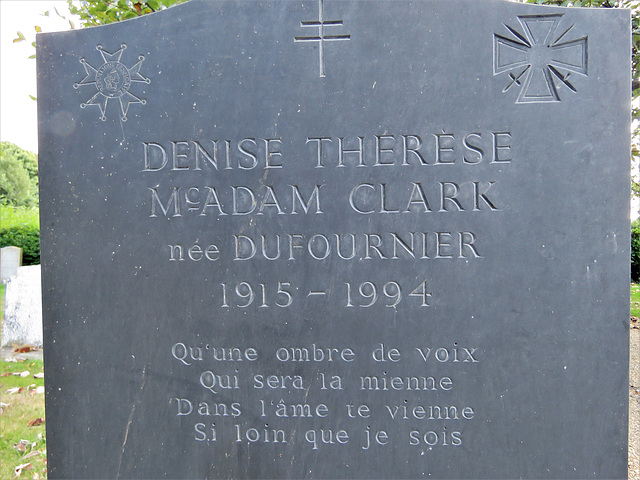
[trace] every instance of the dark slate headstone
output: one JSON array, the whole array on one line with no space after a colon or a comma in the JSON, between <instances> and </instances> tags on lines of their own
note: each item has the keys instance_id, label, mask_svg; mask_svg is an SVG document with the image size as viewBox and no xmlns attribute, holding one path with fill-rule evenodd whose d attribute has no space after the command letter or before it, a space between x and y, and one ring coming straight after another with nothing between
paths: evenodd
<instances>
[{"instance_id":1,"label":"dark slate headstone","mask_svg":"<svg viewBox=\"0 0 640 480\"><path fill-rule=\"evenodd\" d=\"M194 1L135 21L38 37L40 158L48 452L50 478L625 478L627 469L630 49L628 12L616 9L560 9L493 1L316 1Z\"/></svg>"}]
</instances>

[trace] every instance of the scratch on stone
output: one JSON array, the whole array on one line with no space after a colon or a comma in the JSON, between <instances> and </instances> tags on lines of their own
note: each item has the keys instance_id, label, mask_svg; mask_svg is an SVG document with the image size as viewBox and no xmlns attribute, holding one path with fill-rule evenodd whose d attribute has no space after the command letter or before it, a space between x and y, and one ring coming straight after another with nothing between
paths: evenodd
<instances>
[{"instance_id":1,"label":"scratch on stone","mask_svg":"<svg viewBox=\"0 0 640 480\"><path fill-rule=\"evenodd\" d=\"M266 184L267 178L269 174L269 169L265 167L263 176L261 178L261 182L263 185ZM269 159L271 156L272 155L268 152L267 152ZM268 149L268 145L266 148ZM267 162L269 161L268 159Z\"/></svg>"},{"instance_id":2,"label":"scratch on stone","mask_svg":"<svg viewBox=\"0 0 640 480\"><path fill-rule=\"evenodd\" d=\"M305 390L304 398L303 402L307 403L308 396L310 391L311 385L309 385ZM294 439L297 431L297 426L294 426L290 436L291 439ZM290 465L293 466L295 455L292 455Z\"/></svg>"},{"instance_id":3,"label":"scratch on stone","mask_svg":"<svg viewBox=\"0 0 640 480\"><path fill-rule=\"evenodd\" d=\"M501 401L503 411L506 411L506 407L504 399L505 395L508 393L508 389L503 392L499 394L500 398L500 403Z\"/></svg>"},{"instance_id":4,"label":"scratch on stone","mask_svg":"<svg viewBox=\"0 0 640 480\"><path fill-rule=\"evenodd\" d=\"M126 428L123 442L118 464L118 468L117 473L115 478L118 479L120 478L120 473L121 465L128 437L129 430L132 423L136 408L136 407L140 402L140 395L145 387L146 381L146 364L143 369L142 376L142 383L139 391L133 404L128 420Z\"/></svg>"},{"instance_id":5,"label":"scratch on stone","mask_svg":"<svg viewBox=\"0 0 640 480\"><path fill-rule=\"evenodd\" d=\"M126 142L126 135L124 127L124 122L127 120L123 121L121 117L120 122L120 123L123 139L121 143L121 144Z\"/></svg>"}]
</instances>

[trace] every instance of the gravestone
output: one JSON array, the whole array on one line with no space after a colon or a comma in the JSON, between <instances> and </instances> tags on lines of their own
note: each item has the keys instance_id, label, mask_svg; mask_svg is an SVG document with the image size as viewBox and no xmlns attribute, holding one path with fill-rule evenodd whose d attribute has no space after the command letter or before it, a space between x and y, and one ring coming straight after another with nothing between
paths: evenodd
<instances>
[{"instance_id":1,"label":"gravestone","mask_svg":"<svg viewBox=\"0 0 640 480\"><path fill-rule=\"evenodd\" d=\"M48 462L50 478L625 478L627 469L630 77L629 11L614 9L563 9L494 1L196 1L134 20L97 28L38 36L39 117Z\"/></svg>"},{"instance_id":2,"label":"gravestone","mask_svg":"<svg viewBox=\"0 0 640 480\"><path fill-rule=\"evenodd\" d=\"M27 345L42 347L43 341L42 307L41 286L41 265L18 267L16 275L9 279L6 285L4 311L4 316L2 324L2 346Z\"/></svg>"},{"instance_id":3,"label":"gravestone","mask_svg":"<svg viewBox=\"0 0 640 480\"><path fill-rule=\"evenodd\" d=\"M8 246L0 249L0 281L5 284L11 277L17 274L18 269L22 263L22 249L14 246Z\"/></svg>"}]
</instances>

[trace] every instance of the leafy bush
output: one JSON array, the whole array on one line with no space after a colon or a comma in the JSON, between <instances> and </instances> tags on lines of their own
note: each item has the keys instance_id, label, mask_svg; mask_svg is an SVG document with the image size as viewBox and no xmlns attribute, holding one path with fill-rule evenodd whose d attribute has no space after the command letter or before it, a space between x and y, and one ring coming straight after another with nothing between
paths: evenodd
<instances>
[{"instance_id":1,"label":"leafy bush","mask_svg":"<svg viewBox=\"0 0 640 480\"><path fill-rule=\"evenodd\" d=\"M631 241L631 277L632 281L636 282L640 282L640 219L636 219L632 224Z\"/></svg>"},{"instance_id":2,"label":"leafy bush","mask_svg":"<svg viewBox=\"0 0 640 480\"><path fill-rule=\"evenodd\" d=\"M22 248L22 265L35 265L40 263L40 233L38 228L30 227L13 227L0 230L0 248L8 246L14 246Z\"/></svg>"},{"instance_id":3,"label":"leafy bush","mask_svg":"<svg viewBox=\"0 0 640 480\"><path fill-rule=\"evenodd\" d=\"M13 206L22 206L31 207L37 205L38 201L38 179L37 174L38 170L37 155L33 153L26 151L11 143L7 142L0 142L0 203Z\"/></svg>"}]
</instances>

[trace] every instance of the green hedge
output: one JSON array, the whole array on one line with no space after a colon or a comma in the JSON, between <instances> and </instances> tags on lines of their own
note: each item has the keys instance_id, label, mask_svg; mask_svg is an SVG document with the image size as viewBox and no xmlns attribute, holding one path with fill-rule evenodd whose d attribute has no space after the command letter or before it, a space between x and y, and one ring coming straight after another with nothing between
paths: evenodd
<instances>
[{"instance_id":1,"label":"green hedge","mask_svg":"<svg viewBox=\"0 0 640 480\"><path fill-rule=\"evenodd\" d=\"M631 277L632 281L636 282L640 282L640 218L632 222L631 241Z\"/></svg>"},{"instance_id":2,"label":"green hedge","mask_svg":"<svg viewBox=\"0 0 640 480\"><path fill-rule=\"evenodd\" d=\"M22 265L36 265L40 263L40 233L38 228L30 227L12 227L10 228L0 229L0 248L8 246L14 246L22 248Z\"/></svg>"}]
</instances>

